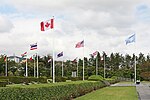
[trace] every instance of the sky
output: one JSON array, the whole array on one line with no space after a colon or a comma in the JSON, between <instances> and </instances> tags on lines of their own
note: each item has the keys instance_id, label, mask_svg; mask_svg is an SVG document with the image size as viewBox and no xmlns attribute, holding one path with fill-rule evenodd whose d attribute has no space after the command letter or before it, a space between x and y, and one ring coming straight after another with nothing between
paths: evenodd
<instances>
[{"instance_id":1,"label":"sky","mask_svg":"<svg viewBox=\"0 0 150 100\"><path fill-rule=\"evenodd\" d=\"M64 59L69 59L71 60L77 57L83 57L83 51L85 57L91 57L88 55L96 51L100 52L101 55L104 50L109 56L111 52L123 54L131 54L131 56L134 52L137 56L140 52L146 55L149 54L150 47L149 43L150 37L150 0L41 0L0 0L0 54L12 55L21 56L21 53L28 52L29 57L37 52L41 56L52 54L53 48L56 55L62 51L64 52ZM54 28L46 31L40 31L40 22L48 20L54 17ZM126 45L125 40L133 34L136 34L136 42ZM84 38L85 45L84 50L81 48L75 48L75 44L83 40ZM30 44L34 43L38 43L38 49L34 51L30 51ZM54 42L54 48L53 47L53 40ZM62 58L58 59L56 60L61 60Z\"/></svg>"}]
</instances>

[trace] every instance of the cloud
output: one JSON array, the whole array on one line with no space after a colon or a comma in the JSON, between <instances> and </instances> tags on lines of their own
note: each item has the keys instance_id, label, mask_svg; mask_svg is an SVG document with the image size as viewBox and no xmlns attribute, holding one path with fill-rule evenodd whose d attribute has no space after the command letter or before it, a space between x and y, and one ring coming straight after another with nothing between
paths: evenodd
<instances>
[{"instance_id":1,"label":"cloud","mask_svg":"<svg viewBox=\"0 0 150 100\"><path fill-rule=\"evenodd\" d=\"M0 33L3 33L10 32L13 27L13 24L6 16L0 15Z\"/></svg>"},{"instance_id":2,"label":"cloud","mask_svg":"<svg viewBox=\"0 0 150 100\"><path fill-rule=\"evenodd\" d=\"M6 19L10 21L9 23L13 23L12 27L9 29L1 28L6 30L4 31L11 34L2 35L3 39L0 36L0 43L1 49L6 48L10 48L6 51L10 54L15 51L19 56L23 52L29 49L29 44L37 42L38 44L38 51L40 55L52 54L53 47L52 42L53 44L53 37L55 40L55 50L56 54L61 51L64 51L65 55L65 59L72 59L77 56L82 58L82 48L78 49L75 49L75 44L80 41L84 39L85 41L85 56L89 58L89 54L97 50L101 53L104 51L108 54L112 52L131 53L135 52L133 45L125 46L125 39L134 32L135 32L138 38L136 45L137 49L136 52L143 51L143 53L147 53L149 49L149 43L146 41L150 39L149 37L150 33L149 26L150 24L143 21L142 22L138 19L141 15L136 13L141 12L140 9L136 9L142 4L145 3L149 4L149 1L135 0L137 1L125 0L92 0L56 0L58 1L43 0L40 2L36 0L12 0L6 3L17 11L10 14L6 13ZM40 31L40 22L49 19L53 16L55 17L55 26L54 30L50 30L43 32ZM143 13L148 14L149 5L146 5L146 12ZM29 51L32 55L34 52ZM7 40L7 42L4 41Z\"/></svg>"}]
</instances>

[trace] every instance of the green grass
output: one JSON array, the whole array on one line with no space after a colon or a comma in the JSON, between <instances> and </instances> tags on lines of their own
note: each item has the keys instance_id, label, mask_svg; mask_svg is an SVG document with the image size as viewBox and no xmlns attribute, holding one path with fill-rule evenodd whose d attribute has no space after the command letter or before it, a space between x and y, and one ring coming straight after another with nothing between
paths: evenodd
<instances>
[{"instance_id":1,"label":"green grass","mask_svg":"<svg viewBox=\"0 0 150 100\"><path fill-rule=\"evenodd\" d=\"M123 82L119 82L119 84L134 84L134 82L128 81L130 82L124 81Z\"/></svg>"},{"instance_id":2,"label":"green grass","mask_svg":"<svg viewBox=\"0 0 150 100\"><path fill-rule=\"evenodd\" d=\"M94 81L71 81L67 82L60 82L56 83L58 82L54 83L50 83L42 84L37 84L25 85L19 84L7 85L7 87L14 88L12 87L26 88L35 88L44 87L55 86L60 85L73 84L78 84L86 82L96 82ZM2 86L2 88L3 88L3 87ZM6 88L6 87L5 86L5 88Z\"/></svg>"},{"instance_id":3,"label":"green grass","mask_svg":"<svg viewBox=\"0 0 150 100\"><path fill-rule=\"evenodd\" d=\"M105 87L107 88L100 89L96 91L90 93L75 99L76 100L138 100L138 96L136 90L136 88L134 87Z\"/></svg>"}]
</instances>

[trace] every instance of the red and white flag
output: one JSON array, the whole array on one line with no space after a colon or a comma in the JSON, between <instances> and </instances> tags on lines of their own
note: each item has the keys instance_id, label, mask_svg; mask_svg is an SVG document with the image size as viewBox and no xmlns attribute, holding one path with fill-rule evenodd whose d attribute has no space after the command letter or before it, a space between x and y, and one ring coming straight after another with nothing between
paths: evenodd
<instances>
[{"instance_id":1,"label":"red and white flag","mask_svg":"<svg viewBox=\"0 0 150 100\"><path fill-rule=\"evenodd\" d=\"M53 29L54 27L54 19L49 19L51 20L44 21L40 23L41 27L41 31L44 31L49 29Z\"/></svg>"},{"instance_id":2,"label":"red and white flag","mask_svg":"<svg viewBox=\"0 0 150 100\"><path fill-rule=\"evenodd\" d=\"M31 55L30 60L31 62L33 60Z\"/></svg>"},{"instance_id":3,"label":"red and white flag","mask_svg":"<svg viewBox=\"0 0 150 100\"><path fill-rule=\"evenodd\" d=\"M77 62L77 58L79 57L77 57L71 62L76 63Z\"/></svg>"},{"instance_id":4,"label":"red and white flag","mask_svg":"<svg viewBox=\"0 0 150 100\"><path fill-rule=\"evenodd\" d=\"M7 56L5 56L4 59L5 63L7 59Z\"/></svg>"},{"instance_id":5,"label":"red and white flag","mask_svg":"<svg viewBox=\"0 0 150 100\"><path fill-rule=\"evenodd\" d=\"M98 51L94 51L96 52L92 53L92 57L93 56L97 55Z\"/></svg>"},{"instance_id":6,"label":"red and white flag","mask_svg":"<svg viewBox=\"0 0 150 100\"><path fill-rule=\"evenodd\" d=\"M84 47L84 40L82 41L77 43L75 47L76 48Z\"/></svg>"},{"instance_id":7,"label":"red and white flag","mask_svg":"<svg viewBox=\"0 0 150 100\"><path fill-rule=\"evenodd\" d=\"M28 52L23 52L25 53L21 54L22 57L26 55L27 53Z\"/></svg>"}]
</instances>

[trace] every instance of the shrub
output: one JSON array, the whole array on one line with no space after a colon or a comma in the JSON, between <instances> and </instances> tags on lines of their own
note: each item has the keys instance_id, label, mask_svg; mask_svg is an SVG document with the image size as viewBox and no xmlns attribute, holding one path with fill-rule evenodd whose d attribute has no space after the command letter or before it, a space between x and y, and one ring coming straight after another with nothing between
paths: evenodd
<instances>
[{"instance_id":1,"label":"shrub","mask_svg":"<svg viewBox=\"0 0 150 100\"><path fill-rule=\"evenodd\" d=\"M117 80L117 76L112 76L111 79L113 79Z\"/></svg>"},{"instance_id":2,"label":"shrub","mask_svg":"<svg viewBox=\"0 0 150 100\"><path fill-rule=\"evenodd\" d=\"M93 75L89 77L88 80L95 81L99 81L103 80L103 77L99 75Z\"/></svg>"},{"instance_id":3,"label":"shrub","mask_svg":"<svg viewBox=\"0 0 150 100\"><path fill-rule=\"evenodd\" d=\"M3 79L9 80L10 83L20 84L21 83L30 83L34 81L34 82L47 83L47 78L41 78L43 77L38 78L32 77L21 77L13 76L9 76L7 77L0 77L0 80Z\"/></svg>"},{"instance_id":4,"label":"shrub","mask_svg":"<svg viewBox=\"0 0 150 100\"><path fill-rule=\"evenodd\" d=\"M55 81L58 82L66 82L67 78L68 77L55 77Z\"/></svg>"},{"instance_id":5,"label":"shrub","mask_svg":"<svg viewBox=\"0 0 150 100\"><path fill-rule=\"evenodd\" d=\"M8 85L8 80L6 79L1 79L0 82L0 87L6 87L7 83Z\"/></svg>"},{"instance_id":6,"label":"shrub","mask_svg":"<svg viewBox=\"0 0 150 100\"><path fill-rule=\"evenodd\" d=\"M0 88L0 96L1 100L70 100L76 97L83 95L96 89L103 88L101 87L107 86L101 82L85 82L83 83L78 83L77 85L77 83L58 85L50 86L35 88Z\"/></svg>"}]
</instances>

